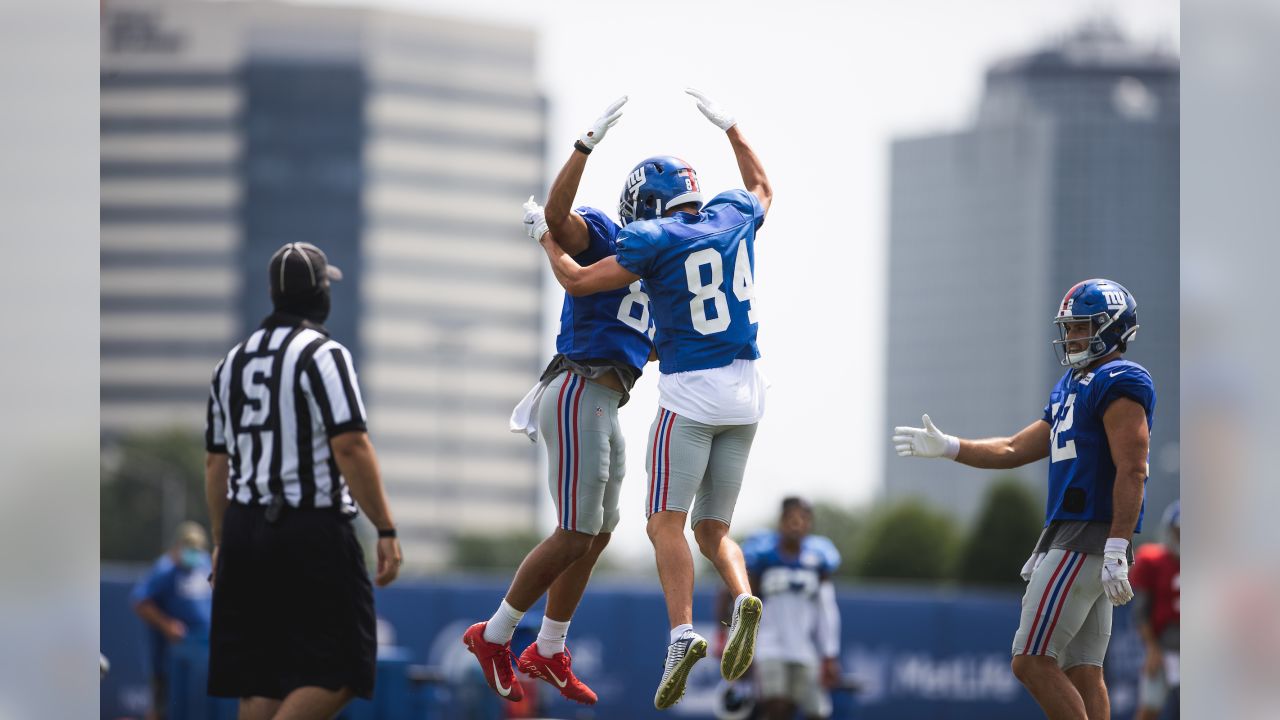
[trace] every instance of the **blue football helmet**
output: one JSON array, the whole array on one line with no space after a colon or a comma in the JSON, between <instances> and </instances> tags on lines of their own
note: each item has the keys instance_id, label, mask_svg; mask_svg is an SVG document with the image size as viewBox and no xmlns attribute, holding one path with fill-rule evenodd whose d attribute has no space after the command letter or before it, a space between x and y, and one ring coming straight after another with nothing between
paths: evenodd
<instances>
[{"instance_id":1,"label":"blue football helmet","mask_svg":"<svg viewBox=\"0 0 1280 720\"><path fill-rule=\"evenodd\" d=\"M646 220L660 218L667 209L690 202L696 203L699 210L702 205L702 197L696 173L688 163L672 156L654 156L641 161L629 174L620 197L618 212L623 227L634 220Z\"/></svg>"},{"instance_id":2,"label":"blue football helmet","mask_svg":"<svg viewBox=\"0 0 1280 720\"><path fill-rule=\"evenodd\" d=\"M1061 364L1078 369L1085 367L1095 360L1118 350L1123 352L1128 342L1135 337L1138 326L1136 314L1136 298L1119 283L1104 279L1090 279L1076 284L1064 296L1054 321L1061 338L1052 342L1059 352ZM1068 340L1068 327L1081 322L1091 322L1089 337ZM1078 352L1069 352L1068 342L1087 342L1086 350Z\"/></svg>"}]
</instances>

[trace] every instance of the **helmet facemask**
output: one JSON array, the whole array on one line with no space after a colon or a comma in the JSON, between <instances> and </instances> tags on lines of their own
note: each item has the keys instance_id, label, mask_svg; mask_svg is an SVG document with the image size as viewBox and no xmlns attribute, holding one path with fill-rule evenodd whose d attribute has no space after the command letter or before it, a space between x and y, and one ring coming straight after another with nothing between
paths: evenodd
<instances>
[{"instance_id":1,"label":"helmet facemask","mask_svg":"<svg viewBox=\"0 0 1280 720\"><path fill-rule=\"evenodd\" d=\"M1136 336L1137 326L1130 327L1120 338L1104 338L1108 329L1112 327L1120 313L1119 310L1114 317L1103 312L1088 316L1067 315L1058 317L1053 320L1059 331L1059 339L1051 342L1058 351L1061 365L1078 369L1084 368L1092 362L1113 352ZM1085 321L1091 324L1089 336L1068 338L1070 328ZM1071 352L1070 345L1082 344L1086 346L1083 350Z\"/></svg>"},{"instance_id":2,"label":"helmet facemask","mask_svg":"<svg viewBox=\"0 0 1280 720\"><path fill-rule=\"evenodd\" d=\"M1062 316L1055 318L1054 323L1059 333L1059 339L1053 341L1053 345L1058 352L1061 365L1078 369L1083 368L1094 360L1107 354L1108 349L1101 337L1102 332L1112 319L1104 313L1099 313L1092 316ZM1084 323L1090 323L1088 335L1071 337L1071 331ZM1084 347L1073 351L1071 346Z\"/></svg>"},{"instance_id":3,"label":"helmet facemask","mask_svg":"<svg viewBox=\"0 0 1280 720\"><path fill-rule=\"evenodd\" d=\"M639 194L646 178L643 164L634 170L629 176L620 197L618 210L619 218L624 227L635 220L644 218L639 212L640 208Z\"/></svg>"}]
</instances>

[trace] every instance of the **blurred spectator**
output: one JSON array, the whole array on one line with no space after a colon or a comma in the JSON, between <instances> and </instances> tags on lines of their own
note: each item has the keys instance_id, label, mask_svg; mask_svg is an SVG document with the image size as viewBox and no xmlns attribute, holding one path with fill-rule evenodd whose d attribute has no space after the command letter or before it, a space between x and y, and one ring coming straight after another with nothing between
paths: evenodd
<instances>
[{"instance_id":1,"label":"blurred spectator","mask_svg":"<svg viewBox=\"0 0 1280 720\"><path fill-rule=\"evenodd\" d=\"M1180 501L1175 501L1165 512L1162 525L1164 543L1149 543L1139 548L1130 577L1134 592L1136 626L1147 650L1140 678L1140 700L1137 720L1157 720L1166 706L1170 705L1176 718L1178 709L1180 630Z\"/></svg>"},{"instance_id":2,"label":"blurred spectator","mask_svg":"<svg viewBox=\"0 0 1280 720\"><path fill-rule=\"evenodd\" d=\"M211 588L208 581L211 567L206 531L199 524L187 521L179 525L171 548L155 562L150 571L135 587L131 596L135 611L147 625L147 654L152 692L152 707L147 718L162 719L166 713L170 653L169 646L189 638L202 641L207 639L211 612Z\"/></svg>"}]
</instances>

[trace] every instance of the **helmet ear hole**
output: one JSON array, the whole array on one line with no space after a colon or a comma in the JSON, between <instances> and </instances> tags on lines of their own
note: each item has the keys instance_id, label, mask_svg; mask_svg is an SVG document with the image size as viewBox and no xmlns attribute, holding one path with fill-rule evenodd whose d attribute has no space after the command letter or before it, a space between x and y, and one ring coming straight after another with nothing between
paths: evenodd
<instances>
[{"instance_id":1,"label":"helmet ear hole","mask_svg":"<svg viewBox=\"0 0 1280 720\"><path fill-rule=\"evenodd\" d=\"M1136 337L1136 333L1139 327L1138 325L1135 325L1130 328L1122 335L1121 340L1126 343L1132 340Z\"/></svg>"}]
</instances>

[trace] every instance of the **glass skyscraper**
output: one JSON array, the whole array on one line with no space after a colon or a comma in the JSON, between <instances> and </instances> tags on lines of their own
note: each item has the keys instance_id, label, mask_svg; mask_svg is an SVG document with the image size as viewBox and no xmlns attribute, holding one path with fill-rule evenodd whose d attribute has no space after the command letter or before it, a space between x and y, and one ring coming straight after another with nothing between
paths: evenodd
<instances>
[{"instance_id":1,"label":"glass skyscraper","mask_svg":"<svg viewBox=\"0 0 1280 720\"><path fill-rule=\"evenodd\" d=\"M542 255L519 226L520 203L542 185L545 102L534 83L535 35L526 29L374 10L294 6L283 3L115 0L105 7L102 65L102 421L104 443L132 433L202 428L209 376L216 361L270 311L265 272L270 253L287 241L315 242L346 275L333 289L332 334L354 352L371 426L408 563L440 568L455 534L533 529L536 500L543 492L533 445L506 430L508 413L536 378L547 353L539 344Z\"/></svg>"}]
</instances>

